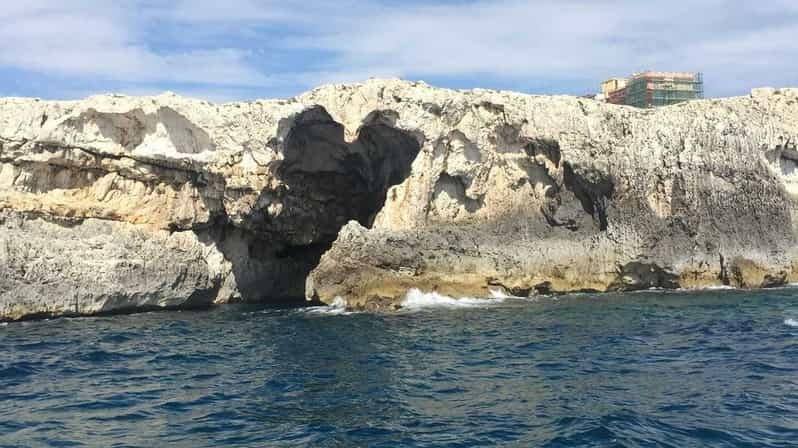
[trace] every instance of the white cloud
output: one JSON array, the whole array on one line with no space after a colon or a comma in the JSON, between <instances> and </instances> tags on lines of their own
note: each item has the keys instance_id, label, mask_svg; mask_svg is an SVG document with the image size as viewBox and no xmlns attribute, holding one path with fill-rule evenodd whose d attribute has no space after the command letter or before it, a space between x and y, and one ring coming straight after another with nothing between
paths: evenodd
<instances>
[{"instance_id":1,"label":"white cloud","mask_svg":"<svg viewBox=\"0 0 798 448\"><path fill-rule=\"evenodd\" d=\"M768 5L712 0L690 1L606 1L578 2L570 0L550 1L503 0L431 7L426 6L386 8L358 26L325 30L321 38L309 38L301 44L331 50L336 56L331 66L358 72L373 70L393 71L405 76L478 76L531 83L567 79L599 80L606 77L647 69L705 71L714 83L707 90L723 94L736 93L762 83L797 84L798 42L796 30L796 3L775 2ZM785 71L769 71L762 61L778 57Z\"/></svg>"},{"instance_id":2,"label":"white cloud","mask_svg":"<svg viewBox=\"0 0 798 448\"><path fill-rule=\"evenodd\" d=\"M288 20L296 18L291 12L283 7L286 2L280 1L235 0L229 1L207 0L177 0L153 11L168 17L172 20L188 23L199 24L237 22L269 21Z\"/></svg>"},{"instance_id":3,"label":"white cloud","mask_svg":"<svg viewBox=\"0 0 798 448\"><path fill-rule=\"evenodd\" d=\"M40 73L124 81L148 82L161 81L227 85L266 85L270 80L247 61L251 51L245 48L217 48L183 51L158 52L147 46L143 24L135 18L135 10L104 2L83 1L61 6L61 3L34 2L30 7L16 7L2 11L4 25L0 30L0 64Z\"/></svg>"},{"instance_id":4,"label":"white cloud","mask_svg":"<svg viewBox=\"0 0 798 448\"><path fill-rule=\"evenodd\" d=\"M5 5L0 11L0 66L77 79L118 81L124 85L143 83L146 89L177 83L195 84L189 89L218 97L249 95L268 85L270 91L290 94L323 82L358 81L373 75L431 79L469 79L471 84L527 86L567 84L591 88L603 78L645 69L705 71L709 94L740 94L757 85L798 85L798 2L791 0L750 1L736 0L593 0L483 0L447 2L432 6L422 1L355 0L290 2L271 0L199 0L107 2L99 0L48 1L36 0Z\"/></svg>"}]
</instances>

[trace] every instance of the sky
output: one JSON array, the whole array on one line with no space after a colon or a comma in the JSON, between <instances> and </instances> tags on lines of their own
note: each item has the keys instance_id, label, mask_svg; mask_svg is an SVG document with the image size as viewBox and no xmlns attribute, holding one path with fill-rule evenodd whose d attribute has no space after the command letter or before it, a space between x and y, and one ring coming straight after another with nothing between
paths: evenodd
<instances>
[{"instance_id":1,"label":"sky","mask_svg":"<svg viewBox=\"0 0 798 448\"><path fill-rule=\"evenodd\" d=\"M156 94L166 91L220 102L294 96L321 84L364 81L370 77L398 77L443 87L507 89L536 94L584 94L598 91L600 80L646 70L704 72L706 96L744 95L752 88L798 86L798 0L591 0L332 0L181 0L167 1L145 0L0 0L0 96L31 96L49 99L74 99L97 93Z\"/></svg>"}]
</instances>

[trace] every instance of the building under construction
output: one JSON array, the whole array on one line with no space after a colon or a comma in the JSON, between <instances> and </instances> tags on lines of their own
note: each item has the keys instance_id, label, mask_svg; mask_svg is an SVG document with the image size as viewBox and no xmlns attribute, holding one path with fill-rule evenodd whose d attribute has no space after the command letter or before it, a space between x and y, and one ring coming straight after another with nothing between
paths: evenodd
<instances>
[{"instance_id":1,"label":"building under construction","mask_svg":"<svg viewBox=\"0 0 798 448\"><path fill-rule=\"evenodd\" d=\"M611 79L602 83L602 91L608 103L623 104L643 108L659 107L678 103L690 100L703 98L703 77L701 73L655 72L649 71L636 74L627 79Z\"/></svg>"}]
</instances>

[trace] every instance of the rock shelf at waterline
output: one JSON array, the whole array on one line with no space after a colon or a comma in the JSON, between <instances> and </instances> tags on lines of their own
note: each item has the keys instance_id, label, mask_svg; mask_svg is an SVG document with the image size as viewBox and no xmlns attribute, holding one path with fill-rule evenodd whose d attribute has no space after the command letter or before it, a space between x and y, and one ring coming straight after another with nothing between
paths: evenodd
<instances>
[{"instance_id":1,"label":"rock shelf at waterline","mask_svg":"<svg viewBox=\"0 0 798 448\"><path fill-rule=\"evenodd\" d=\"M0 99L0 319L200 307L223 303L306 299L330 304L343 297L350 309L394 310L413 288L447 297L491 297L491 290L514 297L567 292L714 287L759 288L797 282L798 188L798 89L758 89L744 97L702 100L646 111L567 96L536 96L478 89L465 91L440 89L419 82L373 79L361 84L328 85L291 99L218 104L166 94L154 97L105 95L64 102L19 98Z\"/></svg>"}]
</instances>

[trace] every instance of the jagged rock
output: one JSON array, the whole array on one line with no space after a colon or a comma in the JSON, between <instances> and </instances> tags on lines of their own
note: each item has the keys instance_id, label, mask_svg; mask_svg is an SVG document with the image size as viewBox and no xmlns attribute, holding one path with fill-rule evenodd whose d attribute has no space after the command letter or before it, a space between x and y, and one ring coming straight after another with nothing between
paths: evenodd
<instances>
[{"instance_id":1,"label":"jagged rock","mask_svg":"<svg viewBox=\"0 0 798 448\"><path fill-rule=\"evenodd\" d=\"M415 136L395 127L392 111L371 110L354 129L345 129L310 94L294 99L218 105L167 94L157 97L95 96L82 101L54 102L15 98L0 100L0 320L39 315L84 314L164 307L188 307L235 301L256 301L289 298L304 300L304 279L347 221L354 219L370 226L389 187L404 181L421 146Z\"/></svg>"},{"instance_id":2,"label":"jagged rock","mask_svg":"<svg viewBox=\"0 0 798 448\"><path fill-rule=\"evenodd\" d=\"M13 319L33 315L89 314L98 312L180 306L184 307L208 305L218 299L229 264L223 263L223 255L211 245L204 244L194 232L143 231L133 224L89 218L78 224L50 222L40 218L2 212L0 216L0 289L0 316Z\"/></svg>"},{"instance_id":3,"label":"jagged rock","mask_svg":"<svg viewBox=\"0 0 798 448\"><path fill-rule=\"evenodd\" d=\"M410 287L456 296L483 295L497 286L512 294L656 287L699 287L724 283L742 287L773 286L796 278L796 258L798 101L795 89L759 89L748 97L698 101L656 110L641 110L569 97L542 97L486 90L454 91L399 80L371 80L362 84L326 86L291 99L217 105L167 94L155 97L95 96L82 101L56 102L12 98L0 101L0 319L40 314L89 313L157 307L180 307L303 296L327 302L343 296L353 308L392 309Z\"/></svg>"},{"instance_id":4,"label":"jagged rock","mask_svg":"<svg viewBox=\"0 0 798 448\"><path fill-rule=\"evenodd\" d=\"M456 296L485 296L498 287L511 294L713 286L723 284L748 288L775 286L796 280L796 163L795 142L798 137L797 89L758 89L749 97L697 101L655 110L642 110L568 97L539 97L492 91L447 91L418 87L404 87L390 94L404 99L390 107L400 115L399 127L424 135L424 143L408 180L390 190L371 230L354 223L347 225L307 280L307 297L329 301L342 296L352 307L369 309L373 297L383 310L388 296L397 304L410 287ZM437 114L430 114L425 104L441 104Z\"/></svg>"}]
</instances>

